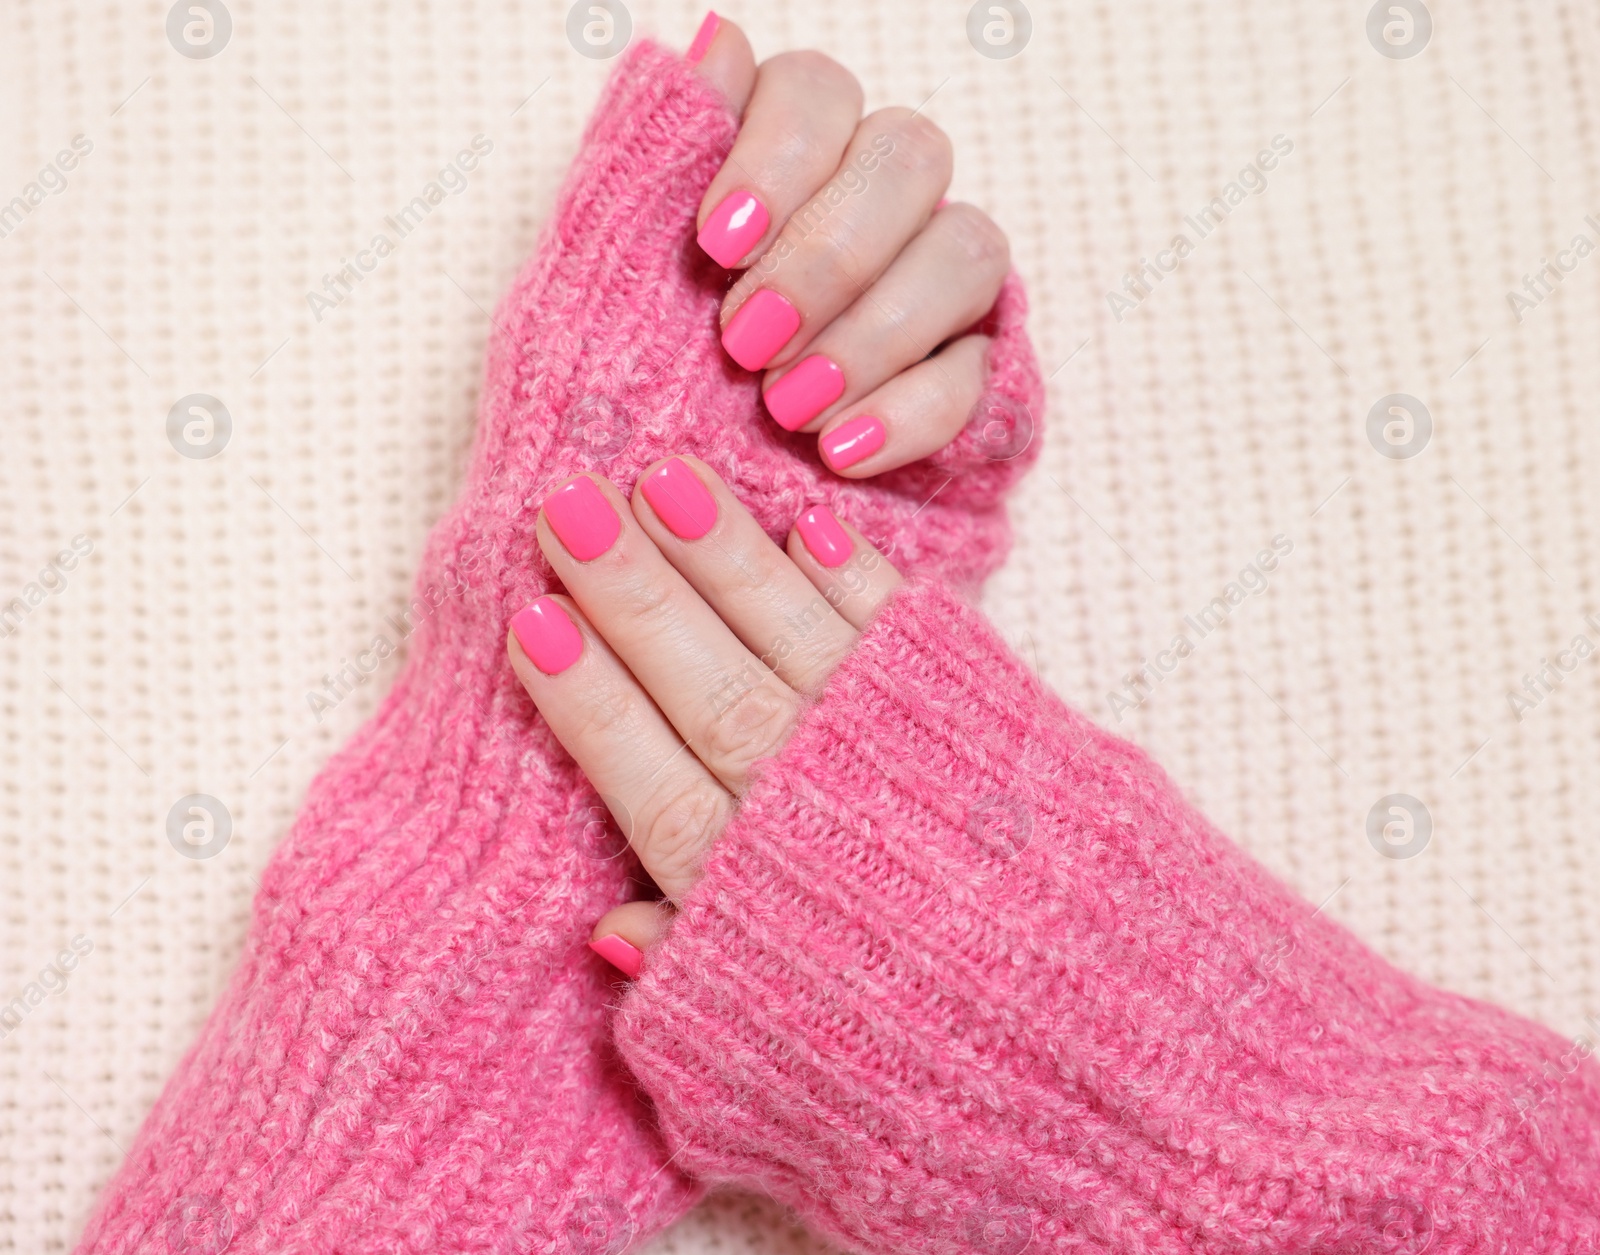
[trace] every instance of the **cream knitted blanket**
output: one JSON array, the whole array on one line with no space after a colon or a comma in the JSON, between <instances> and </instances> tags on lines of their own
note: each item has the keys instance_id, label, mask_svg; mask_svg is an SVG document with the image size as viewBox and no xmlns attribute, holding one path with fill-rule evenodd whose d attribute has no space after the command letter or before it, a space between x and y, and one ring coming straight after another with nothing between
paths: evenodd
<instances>
[{"instance_id":1,"label":"cream knitted blanket","mask_svg":"<svg viewBox=\"0 0 1600 1255\"><path fill-rule=\"evenodd\" d=\"M1591 414L1600 389L1600 26L1593 5L1389 1L1178 5L1151 0L814 3L732 6L759 53L816 45L856 70L872 104L921 103L957 144L956 195L986 206L1010 233L1052 394L1045 456L1016 499L1017 547L987 606L1046 681L1102 722L1148 746L1223 828L1388 956L1434 981L1600 1039L1600 702L1600 443ZM315 770L372 708L405 645L410 578L426 531L451 497L469 443L490 309L532 242L608 67L588 23L686 44L702 13L684 3L350 3L13 4L0 45L0 665L5 773L0 799L0 1251L64 1251L236 958L258 873ZM768 1203L719 1198L650 1246L655 1253L821 1250Z\"/></svg>"}]
</instances>

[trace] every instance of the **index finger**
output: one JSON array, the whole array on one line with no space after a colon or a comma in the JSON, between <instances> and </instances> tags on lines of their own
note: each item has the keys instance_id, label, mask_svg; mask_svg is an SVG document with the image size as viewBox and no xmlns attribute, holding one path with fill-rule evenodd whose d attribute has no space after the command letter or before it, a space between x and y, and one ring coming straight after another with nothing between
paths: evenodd
<instances>
[{"instance_id":1,"label":"index finger","mask_svg":"<svg viewBox=\"0 0 1600 1255\"><path fill-rule=\"evenodd\" d=\"M834 174L861 116L862 91L852 73L818 51L780 53L757 68L755 84L734 146L703 198L697 220L699 246L719 264L733 270L747 264L771 243L796 211Z\"/></svg>"}]
</instances>

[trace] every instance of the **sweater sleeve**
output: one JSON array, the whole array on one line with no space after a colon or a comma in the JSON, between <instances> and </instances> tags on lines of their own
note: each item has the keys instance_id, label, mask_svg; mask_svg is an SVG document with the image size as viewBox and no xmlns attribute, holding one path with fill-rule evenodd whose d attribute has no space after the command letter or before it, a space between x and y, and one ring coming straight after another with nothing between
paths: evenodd
<instances>
[{"instance_id":1,"label":"sweater sleeve","mask_svg":"<svg viewBox=\"0 0 1600 1255\"><path fill-rule=\"evenodd\" d=\"M981 616L933 582L910 582L873 623L780 755L766 766L618 1013L618 1044L655 1104L678 1161L703 1177L766 1189L852 1250L1010 1255L1037 1252L1592 1252L1600 1248L1600 1076L1586 1040L1571 1043L1506 1011L1430 987L1396 969L1270 876L1196 812L1146 756L1065 707L1009 652Z\"/></svg>"}]
</instances>

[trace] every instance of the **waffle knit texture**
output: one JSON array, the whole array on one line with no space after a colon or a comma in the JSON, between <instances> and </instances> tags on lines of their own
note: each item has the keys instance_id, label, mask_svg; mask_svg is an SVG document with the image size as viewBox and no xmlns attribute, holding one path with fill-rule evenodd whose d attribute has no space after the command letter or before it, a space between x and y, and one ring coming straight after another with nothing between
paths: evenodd
<instances>
[{"instance_id":1,"label":"waffle knit texture","mask_svg":"<svg viewBox=\"0 0 1600 1255\"><path fill-rule=\"evenodd\" d=\"M634 1085L616 1066L605 1032L610 970L583 945L595 918L632 895L631 863L595 796L535 712L505 660L505 623L553 582L532 541L539 502L563 476L594 469L628 490L642 467L667 453L693 452L715 467L777 538L806 506L823 502L894 552L897 562L972 586L1000 560L1008 537L999 497L1028 462L1040 383L1022 327L1023 297L1012 279L994 309L989 385L965 434L933 461L866 484L846 484L821 468L813 439L786 436L763 414L756 379L724 359L716 323L725 277L693 244L695 209L736 134L736 119L680 58L646 42L629 53L603 98L539 249L498 310L476 444L462 499L434 530L415 589L429 608L404 671L376 715L317 778L294 827L265 870L243 959L220 1002L140 1133L79 1247L85 1252L617 1251L684 1211L698 1191L668 1160Z\"/></svg>"},{"instance_id":2,"label":"waffle knit texture","mask_svg":"<svg viewBox=\"0 0 1600 1255\"><path fill-rule=\"evenodd\" d=\"M1583 1050L1504 1010L1432 988L1394 968L1266 873L1189 806L1150 758L1062 705L973 611L934 582L911 582L867 630L782 753L765 767L621 1010L620 1048L653 1097L679 1162L706 1177L765 1187L851 1249L969 1255L1038 1251L1159 1252L1568 1253L1600 1251L1600 1068Z\"/></svg>"}]
</instances>

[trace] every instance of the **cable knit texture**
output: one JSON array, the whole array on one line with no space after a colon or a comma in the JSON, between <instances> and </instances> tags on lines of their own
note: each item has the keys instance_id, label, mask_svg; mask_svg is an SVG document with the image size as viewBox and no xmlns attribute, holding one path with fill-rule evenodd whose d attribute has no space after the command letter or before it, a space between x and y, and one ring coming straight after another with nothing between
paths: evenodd
<instances>
[{"instance_id":1,"label":"cable knit texture","mask_svg":"<svg viewBox=\"0 0 1600 1255\"><path fill-rule=\"evenodd\" d=\"M1019 1255L1023 1251L1388 1253L1593 1252L1600 1248L1600 1071L1585 1050L1505 1011L1431 988L1395 969L1269 876L1190 807L1148 757L1061 705L968 606L933 582L911 582L875 620L781 754L764 768L665 940L651 952L618 1020L621 1050L655 1099L669 1141L697 1174L766 1188L854 1250Z\"/></svg>"},{"instance_id":2,"label":"cable knit texture","mask_svg":"<svg viewBox=\"0 0 1600 1255\"><path fill-rule=\"evenodd\" d=\"M553 582L532 541L538 504L559 478L592 468L628 489L647 463L686 450L714 465L775 537L808 505L823 502L892 549L898 563L972 586L1000 560L1008 537L999 498L1027 463L1041 400L1037 370L1022 328L1023 294L1013 278L994 307L989 386L963 436L936 459L865 484L845 483L821 468L812 438L787 436L762 411L757 380L725 359L717 337L719 303L728 278L694 247L695 209L737 131L721 99L678 57L646 43L631 50L606 91L537 252L498 311L484 388L479 433L462 498L433 532L416 588L414 651L381 710L315 781L297 822L265 871L243 960L197 1042L166 1088L88 1227L81 1252L618 1251L688 1207L699 1188L669 1164L643 1099L617 1064L606 1026L611 971L583 945L594 918L633 895L636 869L602 807L518 687L504 655L506 621Z\"/></svg>"}]
</instances>

